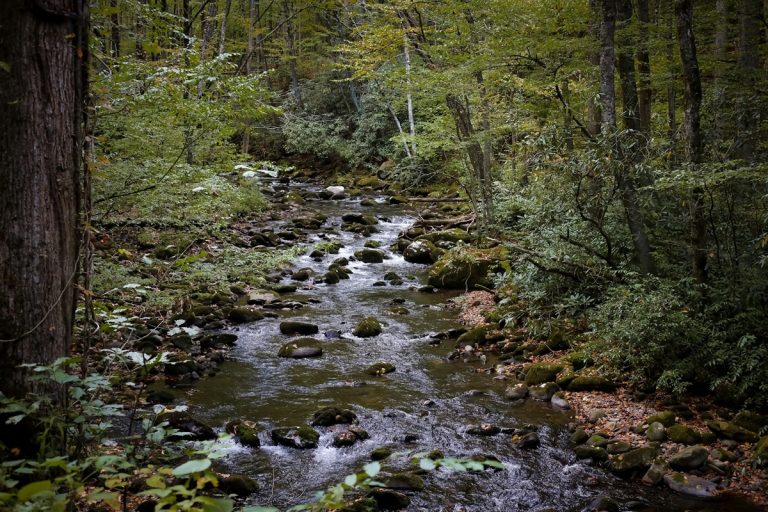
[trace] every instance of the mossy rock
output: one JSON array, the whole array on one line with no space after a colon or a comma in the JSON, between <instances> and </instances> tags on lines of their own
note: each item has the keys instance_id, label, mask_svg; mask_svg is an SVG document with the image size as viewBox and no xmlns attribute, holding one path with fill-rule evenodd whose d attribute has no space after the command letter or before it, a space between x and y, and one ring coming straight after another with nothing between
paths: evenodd
<instances>
[{"instance_id":1,"label":"mossy rock","mask_svg":"<svg viewBox=\"0 0 768 512\"><path fill-rule=\"evenodd\" d=\"M355 186L362 188L383 189L387 184L376 176L364 176L359 178L355 182Z\"/></svg>"},{"instance_id":2,"label":"mossy rock","mask_svg":"<svg viewBox=\"0 0 768 512\"><path fill-rule=\"evenodd\" d=\"M644 472L650 467L657 455L657 449L651 446L644 446L625 453L614 456L610 458L609 467L614 473L623 474L640 471Z\"/></svg>"},{"instance_id":3,"label":"mossy rock","mask_svg":"<svg viewBox=\"0 0 768 512\"><path fill-rule=\"evenodd\" d=\"M368 374L374 376L379 376L394 372L396 368L393 364L384 362L380 362L372 365L368 367L365 371Z\"/></svg>"},{"instance_id":4,"label":"mossy rock","mask_svg":"<svg viewBox=\"0 0 768 512\"><path fill-rule=\"evenodd\" d=\"M550 382L554 382L558 373L564 369L564 365L559 363L554 363L542 362L529 365L525 370L525 383L530 386Z\"/></svg>"},{"instance_id":5,"label":"mossy rock","mask_svg":"<svg viewBox=\"0 0 768 512\"><path fill-rule=\"evenodd\" d=\"M237 474L233 474L220 479L218 488L226 494L234 494L241 497L246 497L259 491L259 485L255 480L245 475Z\"/></svg>"},{"instance_id":6,"label":"mossy rock","mask_svg":"<svg viewBox=\"0 0 768 512\"><path fill-rule=\"evenodd\" d=\"M185 411L170 411L168 412L161 412L156 419L157 424L167 422L169 427L174 428L180 431L190 433L185 439L199 441L216 439L217 435L211 427L204 423L192 417Z\"/></svg>"},{"instance_id":7,"label":"mossy rock","mask_svg":"<svg viewBox=\"0 0 768 512\"><path fill-rule=\"evenodd\" d=\"M313 415L311 423L312 426L330 426L340 424L349 424L357 422L357 417L355 413L348 409L342 409L337 407L329 406L316 411Z\"/></svg>"},{"instance_id":8,"label":"mossy rock","mask_svg":"<svg viewBox=\"0 0 768 512\"><path fill-rule=\"evenodd\" d=\"M375 449L371 453L370 458L374 461L380 461L385 459L391 456L394 451L391 447L380 447Z\"/></svg>"},{"instance_id":9,"label":"mossy rock","mask_svg":"<svg viewBox=\"0 0 768 512\"><path fill-rule=\"evenodd\" d=\"M588 376L582 375L576 377L569 383L568 388L569 391L602 391L609 392L615 390L616 384L606 378L599 376Z\"/></svg>"},{"instance_id":10,"label":"mossy rock","mask_svg":"<svg viewBox=\"0 0 768 512\"><path fill-rule=\"evenodd\" d=\"M307 449L316 448L320 435L316 430L308 426L299 426L295 427L289 427L273 429L271 432L271 438L276 444L301 449Z\"/></svg>"},{"instance_id":11,"label":"mossy rock","mask_svg":"<svg viewBox=\"0 0 768 512\"><path fill-rule=\"evenodd\" d=\"M697 430L683 425L676 424L667 428L667 437L673 442L688 445L694 445L701 442L701 435Z\"/></svg>"},{"instance_id":12,"label":"mossy rock","mask_svg":"<svg viewBox=\"0 0 768 512\"><path fill-rule=\"evenodd\" d=\"M650 416L646 419L646 423L651 424L655 422L661 423L665 427L670 427L675 424L676 420L676 414L673 412L675 411L665 410Z\"/></svg>"},{"instance_id":13,"label":"mossy rock","mask_svg":"<svg viewBox=\"0 0 768 512\"><path fill-rule=\"evenodd\" d=\"M530 398L540 401L550 401L556 392L560 389L555 382L547 382L537 385L533 385L529 386L529 394Z\"/></svg>"},{"instance_id":14,"label":"mossy rock","mask_svg":"<svg viewBox=\"0 0 768 512\"><path fill-rule=\"evenodd\" d=\"M575 351L566 355L565 359L572 364L573 368L577 371L590 366L594 365L594 361L589 355L584 352L580 351Z\"/></svg>"},{"instance_id":15,"label":"mossy rock","mask_svg":"<svg viewBox=\"0 0 768 512\"><path fill-rule=\"evenodd\" d=\"M293 335L308 335L317 334L319 331L319 327L315 324L299 321L287 320L281 322L279 327L281 334L290 336Z\"/></svg>"},{"instance_id":16,"label":"mossy rock","mask_svg":"<svg viewBox=\"0 0 768 512\"><path fill-rule=\"evenodd\" d=\"M378 505L375 499L371 497L363 497L344 504L338 508L334 508L334 512L376 512L379 510Z\"/></svg>"},{"instance_id":17,"label":"mossy rock","mask_svg":"<svg viewBox=\"0 0 768 512\"><path fill-rule=\"evenodd\" d=\"M306 202L304 197L299 193L295 191L289 191L283 196L282 201L288 204L303 204Z\"/></svg>"},{"instance_id":18,"label":"mossy rock","mask_svg":"<svg viewBox=\"0 0 768 512\"><path fill-rule=\"evenodd\" d=\"M492 288L494 284L492 274L509 269L507 251L501 248L485 249L464 248L460 252L456 250L450 251L441 256L439 260L431 266L428 272L428 284L437 287L453 289Z\"/></svg>"},{"instance_id":19,"label":"mossy rock","mask_svg":"<svg viewBox=\"0 0 768 512\"><path fill-rule=\"evenodd\" d=\"M291 341L283 345L278 352L279 357L291 358L295 359L316 357L320 357L323 352L320 341L313 338L300 338Z\"/></svg>"},{"instance_id":20,"label":"mossy rock","mask_svg":"<svg viewBox=\"0 0 768 512\"><path fill-rule=\"evenodd\" d=\"M260 447L259 432L256 422L241 419L229 422L225 427L226 432L234 435L241 444L256 448Z\"/></svg>"},{"instance_id":21,"label":"mossy rock","mask_svg":"<svg viewBox=\"0 0 768 512\"><path fill-rule=\"evenodd\" d=\"M603 462L609 459L609 455L605 448L596 447L592 447L584 445L579 445L574 448L574 453L578 459L590 459L596 462Z\"/></svg>"},{"instance_id":22,"label":"mossy rock","mask_svg":"<svg viewBox=\"0 0 768 512\"><path fill-rule=\"evenodd\" d=\"M259 321L264 319L264 312L257 309L246 306L240 306L231 309L228 316L231 321L237 324L242 324Z\"/></svg>"},{"instance_id":23,"label":"mossy rock","mask_svg":"<svg viewBox=\"0 0 768 512\"><path fill-rule=\"evenodd\" d=\"M399 490L420 491L425 487L423 479L419 476L413 473L405 472L395 473L384 478L383 481L385 487L391 489Z\"/></svg>"},{"instance_id":24,"label":"mossy rock","mask_svg":"<svg viewBox=\"0 0 768 512\"><path fill-rule=\"evenodd\" d=\"M711 499L716 498L719 492L716 485L714 483L697 476L675 472L664 475L663 479L670 489L684 495L692 496L701 499Z\"/></svg>"},{"instance_id":25,"label":"mossy rock","mask_svg":"<svg viewBox=\"0 0 768 512\"><path fill-rule=\"evenodd\" d=\"M431 264L438 260L440 252L436 246L432 242L425 240L417 240L407 245L403 251L403 258L408 262L422 264Z\"/></svg>"},{"instance_id":26,"label":"mossy rock","mask_svg":"<svg viewBox=\"0 0 768 512\"><path fill-rule=\"evenodd\" d=\"M339 273L335 271L329 271L324 274L323 279L324 283L328 284L329 285L337 284L339 283L341 278Z\"/></svg>"},{"instance_id":27,"label":"mossy rock","mask_svg":"<svg viewBox=\"0 0 768 512\"><path fill-rule=\"evenodd\" d=\"M459 337L456 342L456 347L462 349L466 346L480 346L484 345L486 341L487 329L486 327L476 327L461 335Z\"/></svg>"},{"instance_id":28,"label":"mossy rock","mask_svg":"<svg viewBox=\"0 0 768 512\"><path fill-rule=\"evenodd\" d=\"M411 502L410 498L404 494L391 489L373 488L368 494L368 496L376 501L377 506L377 510L390 510L388 511L401 510L407 508Z\"/></svg>"},{"instance_id":29,"label":"mossy rock","mask_svg":"<svg viewBox=\"0 0 768 512\"><path fill-rule=\"evenodd\" d=\"M381 323L374 317L366 317L358 323L352 333L355 336L363 338L378 336L382 331Z\"/></svg>"},{"instance_id":30,"label":"mossy rock","mask_svg":"<svg viewBox=\"0 0 768 512\"><path fill-rule=\"evenodd\" d=\"M315 273L312 269L308 268L303 268L296 271L291 275L291 279L295 281L304 282L302 281L307 281L313 277Z\"/></svg>"},{"instance_id":31,"label":"mossy rock","mask_svg":"<svg viewBox=\"0 0 768 512\"><path fill-rule=\"evenodd\" d=\"M579 375L574 372L574 368L571 366L566 366L563 370L558 373L555 379L556 384L563 389L568 389L569 384Z\"/></svg>"},{"instance_id":32,"label":"mossy rock","mask_svg":"<svg viewBox=\"0 0 768 512\"><path fill-rule=\"evenodd\" d=\"M385 255L383 251L377 249L373 249L365 248L366 249L359 250L354 253L356 258L361 261L365 263L381 263L385 260Z\"/></svg>"},{"instance_id":33,"label":"mossy rock","mask_svg":"<svg viewBox=\"0 0 768 512\"><path fill-rule=\"evenodd\" d=\"M706 422L707 427L719 438L730 439L739 442L748 442L753 443L757 441L757 434L739 426L725 421L716 421L712 420Z\"/></svg>"},{"instance_id":34,"label":"mossy rock","mask_svg":"<svg viewBox=\"0 0 768 512\"><path fill-rule=\"evenodd\" d=\"M371 248L376 249L381 247L381 243L377 240L369 240L364 243L364 247L367 248Z\"/></svg>"},{"instance_id":35,"label":"mossy rock","mask_svg":"<svg viewBox=\"0 0 768 512\"><path fill-rule=\"evenodd\" d=\"M768 427L768 416L748 411L741 411L735 415L731 421L734 424L752 432L759 433L763 428Z\"/></svg>"},{"instance_id":36,"label":"mossy rock","mask_svg":"<svg viewBox=\"0 0 768 512\"><path fill-rule=\"evenodd\" d=\"M451 229L436 231L419 236L418 239L427 240L435 244L442 242L447 242L453 244L460 242L469 242L474 238L471 234L460 228L453 228Z\"/></svg>"}]
</instances>

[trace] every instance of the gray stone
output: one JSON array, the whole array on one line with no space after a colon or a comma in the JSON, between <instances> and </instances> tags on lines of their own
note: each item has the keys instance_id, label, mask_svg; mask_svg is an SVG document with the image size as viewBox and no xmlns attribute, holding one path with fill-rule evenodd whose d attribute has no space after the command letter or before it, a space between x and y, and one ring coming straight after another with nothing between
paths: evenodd
<instances>
[{"instance_id":1,"label":"gray stone","mask_svg":"<svg viewBox=\"0 0 768 512\"><path fill-rule=\"evenodd\" d=\"M673 469L682 471L698 469L702 467L706 462L708 458L708 452L705 447L697 446L691 446L683 449L678 452L669 459L669 464Z\"/></svg>"}]
</instances>

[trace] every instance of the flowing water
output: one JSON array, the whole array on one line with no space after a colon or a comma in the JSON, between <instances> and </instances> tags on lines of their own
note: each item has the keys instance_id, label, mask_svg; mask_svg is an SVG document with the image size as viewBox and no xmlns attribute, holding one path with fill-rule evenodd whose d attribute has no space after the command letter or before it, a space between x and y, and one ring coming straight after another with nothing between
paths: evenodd
<instances>
[{"instance_id":1,"label":"flowing water","mask_svg":"<svg viewBox=\"0 0 768 512\"><path fill-rule=\"evenodd\" d=\"M679 511L688 510L758 510L735 499L710 504L682 499L668 491L643 487L639 482L626 482L577 460L567 446L569 414L530 400L519 406L502 398L507 383L477 371L484 363L447 360L454 344L447 340L437 346L429 343L429 334L457 327L456 312L445 305L458 292L419 293L425 267L407 262L387 248L416 216L405 207L385 205L363 208L356 200L311 201L306 207L329 216L325 226L310 236L309 244L338 238L344 245L339 255L327 255L320 263L304 255L295 268L310 267L322 275L334 258L353 255L369 239L378 240L390 258L379 264L350 263L352 278L333 285L302 283L295 296L314 301L302 309L279 312L279 318L267 319L237 328L238 342L217 377L201 381L188 399L194 415L220 428L231 418L254 419L262 429L260 449L251 449L230 441L225 468L256 478L261 488L247 503L274 506L282 509L313 499L315 492L340 481L370 461L371 450L389 445L399 452L442 450L446 456L465 457L480 454L497 456L506 466L506 470L462 474L441 469L425 475L426 490L410 493L409 511L581 511L594 497L604 493L622 503L645 502L650 508L633 507L637 510ZM329 405L351 408L371 438L349 447L332 448L333 428L318 428L322 436L316 449L300 450L274 445L268 434L272 428L308 424L314 411ZM279 322L284 319L303 320L319 324L324 353L321 358L296 360L276 357L279 348L291 338L279 333ZM510 428L530 424L537 425L542 446L531 450L516 448L509 435L482 437L465 434L467 427L482 422ZM341 214L354 211L371 213L380 218L379 233L367 238L338 230ZM363 340L350 334L357 321L366 316L379 317L384 327L381 335ZM363 372L370 364L383 361L396 365L396 372L373 378ZM372 286L391 270L404 278L403 286ZM409 315L390 314L394 299L404 300ZM412 468L406 456L384 462L400 469ZM341 339L325 339L324 332L341 331Z\"/></svg>"}]
</instances>

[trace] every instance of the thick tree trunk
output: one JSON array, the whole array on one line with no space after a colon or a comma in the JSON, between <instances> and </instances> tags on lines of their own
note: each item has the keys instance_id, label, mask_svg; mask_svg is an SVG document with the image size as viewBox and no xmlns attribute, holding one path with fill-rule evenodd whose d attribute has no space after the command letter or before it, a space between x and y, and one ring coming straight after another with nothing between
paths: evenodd
<instances>
[{"instance_id":1,"label":"thick tree trunk","mask_svg":"<svg viewBox=\"0 0 768 512\"><path fill-rule=\"evenodd\" d=\"M594 136L598 135L601 130L601 118L600 101L596 94L587 101L588 116L587 125L588 131ZM597 4L597 0L589 0L590 9L593 15L595 20L601 20L600 8ZM590 31L596 41L600 42L601 24L599 21L590 25ZM589 63L599 68L601 60L601 54L599 50L589 54Z\"/></svg>"},{"instance_id":2,"label":"thick tree trunk","mask_svg":"<svg viewBox=\"0 0 768 512\"><path fill-rule=\"evenodd\" d=\"M120 55L120 32L118 6L118 0L110 0L110 8L113 10L110 15L110 28L111 32L110 37L110 56L117 59Z\"/></svg>"},{"instance_id":3,"label":"thick tree trunk","mask_svg":"<svg viewBox=\"0 0 768 512\"><path fill-rule=\"evenodd\" d=\"M650 139L651 130L652 89L651 82L650 51L649 31L650 19L648 0L637 0L637 14L640 25L640 40L637 55L639 78L638 98L639 102L639 117L640 129L645 135L646 139Z\"/></svg>"},{"instance_id":4,"label":"thick tree trunk","mask_svg":"<svg viewBox=\"0 0 768 512\"><path fill-rule=\"evenodd\" d=\"M11 396L20 396L32 389L25 373L18 366L25 363L48 363L68 354L71 343L78 267L77 216L82 133L82 101L86 84L85 75L87 1L53 0L34 3L21 0L5 0L0 7L3 28L0 32L0 61L8 64L9 69L0 71L0 243L0 391Z\"/></svg>"},{"instance_id":5,"label":"thick tree trunk","mask_svg":"<svg viewBox=\"0 0 768 512\"><path fill-rule=\"evenodd\" d=\"M758 49L761 41L761 20L763 16L763 0L739 0L739 51L737 63L737 67L742 96L739 100L739 109L737 121L738 127L738 134L736 144L736 155L740 158L746 160L752 160L755 155L756 143L760 112L756 98L758 78L762 72L760 65Z\"/></svg>"},{"instance_id":6,"label":"thick tree trunk","mask_svg":"<svg viewBox=\"0 0 768 512\"><path fill-rule=\"evenodd\" d=\"M671 78L667 80L667 105L669 157L668 160L670 169L673 169L677 163L677 89L675 79ZM666 48L667 68L668 74L672 77L678 76L679 72L674 56L675 22L674 18L670 16L670 26L667 35Z\"/></svg>"},{"instance_id":7,"label":"thick tree trunk","mask_svg":"<svg viewBox=\"0 0 768 512\"><path fill-rule=\"evenodd\" d=\"M615 104L615 88L614 84L615 68L615 52L614 39L616 23L616 7L615 0L603 0L600 30L600 86L601 108L601 130L604 135L613 135L616 129Z\"/></svg>"},{"instance_id":8,"label":"thick tree trunk","mask_svg":"<svg viewBox=\"0 0 768 512\"><path fill-rule=\"evenodd\" d=\"M714 86L715 92L714 110L719 112L725 107L727 98L725 81L726 75L725 71L727 68L729 25L728 21L729 15L729 9L727 0L717 0L716 4L717 20L715 38L715 82ZM714 120L714 139L721 143L725 137L725 127L723 121L724 116L717 115Z\"/></svg>"},{"instance_id":9,"label":"thick tree trunk","mask_svg":"<svg viewBox=\"0 0 768 512\"><path fill-rule=\"evenodd\" d=\"M700 113L702 98L701 80L693 28L693 0L675 0L675 6L677 21L677 31L683 74L685 107L684 112L684 126L686 157L687 161L695 166L702 162L703 152L703 144L700 126ZM704 206L704 191L697 186L691 193L691 241L693 261L692 266L694 279L699 283L705 283L707 279L707 236Z\"/></svg>"},{"instance_id":10,"label":"thick tree trunk","mask_svg":"<svg viewBox=\"0 0 768 512\"><path fill-rule=\"evenodd\" d=\"M407 34L404 34L403 38L404 44L404 57L406 76L407 111L408 117L410 139L412 155L417 155L415 140L416 132L412 95L411 90L411 81L410 77L411 71L411 62Z\"/></svg>"}]
</instances>

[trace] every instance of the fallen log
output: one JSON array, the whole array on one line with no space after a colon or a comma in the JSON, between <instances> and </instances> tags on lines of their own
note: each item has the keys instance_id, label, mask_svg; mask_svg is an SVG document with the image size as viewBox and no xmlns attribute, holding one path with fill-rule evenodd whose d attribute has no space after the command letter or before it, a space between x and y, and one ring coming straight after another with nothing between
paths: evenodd
<instances>
[{"instance_id":1,"label":"fallen log","mask_svg":"<svg viewBox=\"0 0 768 512\"><path fill-rule=\"evenodd\" d=\"M469 199L459 197L449 198L442 198L420 197L411 197L408 201L415 202L436 202L434 203L443 202L465 202Z\"/></svg>"}]
</instances>

